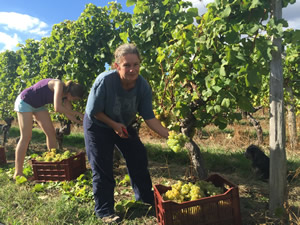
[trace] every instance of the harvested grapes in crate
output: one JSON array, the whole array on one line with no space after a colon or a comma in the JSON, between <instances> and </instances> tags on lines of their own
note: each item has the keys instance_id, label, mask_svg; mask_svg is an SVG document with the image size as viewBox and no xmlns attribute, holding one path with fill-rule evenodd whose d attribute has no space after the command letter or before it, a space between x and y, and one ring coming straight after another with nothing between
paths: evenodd
<instances>
[{"instance_id":1,"label":"harvested grapes in crate","mask_svg":"<svg viewBox=\"0 0 300 225\"><path fill-rule=\"evenodd\" d=\"M38 182L72 180L77 178L78 176L86 171L86 163L85 152L76 153L71 151L67 150L63 152L59 152L55 149L51 149L51 150L44 153L40 156L36 156L32 161L32 165L34 174L34 180L38 181Z\"/></svg>"}]
</instances>

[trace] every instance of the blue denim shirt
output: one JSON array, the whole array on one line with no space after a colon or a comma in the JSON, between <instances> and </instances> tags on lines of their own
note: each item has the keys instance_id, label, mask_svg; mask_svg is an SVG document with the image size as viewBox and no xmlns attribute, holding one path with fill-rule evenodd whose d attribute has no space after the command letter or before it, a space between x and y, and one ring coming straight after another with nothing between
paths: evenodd
<instances>
[{"instance_id":1,"label":"blue denim shirt","mask_svg":"<svg viewBox=\"0 0 300 225\"><path fill-rule=\"evenodd\" d=\"M119 75L116 70L104 72L97 77L90 91L86 107L86 113L89 118L94 122L99 125L103 127L108 127L108 126L95 118L94 115L100 112L104 112L108 117L117 122L123 123L126 126L130 125L135 119L138 112L143 118L145 120L151 119L155 117L152 107L152 91L150 86L146 80L140 75L137 80L136 84L134 88L128 91L123 89Z\"/></svg>"}]
</instances>

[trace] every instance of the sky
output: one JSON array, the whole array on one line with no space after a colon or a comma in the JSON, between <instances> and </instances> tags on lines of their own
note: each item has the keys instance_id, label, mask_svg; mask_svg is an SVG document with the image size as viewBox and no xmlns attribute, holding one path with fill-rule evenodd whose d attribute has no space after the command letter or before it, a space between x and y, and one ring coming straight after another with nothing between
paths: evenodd
<instances>
[{"instance_id":1,"label":"sky","mask_svg":"<svg viewBox=\"0 0 300 225\"><path fill-rule=\"evenodd\" d=\"M81 13L84 9L86 4L91 3L103 7L113 0L104 1L106 0L0 0L0 52L7 50L17 50L17 43L25 43L26 40L30 38L37 40L39 40L43 37L49 36L53 25L64 21L65 20L77 20ZM283 9L283 16L288 22L290 27L296 29L300 29L300 0L296 0L296 3ZM213 0L189 0L194 6L198 8L200 15L206 12L205 5ZM126 8L126 0L118 0L116 1L122 5L123 11L133 13L133 6Z\"/></svg>"}]
</instances>

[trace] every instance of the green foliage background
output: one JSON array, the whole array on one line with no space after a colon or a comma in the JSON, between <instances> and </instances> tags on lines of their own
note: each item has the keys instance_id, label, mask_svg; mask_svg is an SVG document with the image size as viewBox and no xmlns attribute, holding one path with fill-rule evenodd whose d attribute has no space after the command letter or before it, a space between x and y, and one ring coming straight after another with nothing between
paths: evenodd
<instances>
[{"instance_id":1,"label":"green foliage background","mask_svg":"<svg viewBox=\"0 0 300 225\"><path fill-rule=\"evenodd\" d=\"M134 43L138 46L143 58L141 73L150 83L154 91L154 105L156 112L172 118L167 124L176 129L184 118L195 118L193 126L200 128L208 124L213 123L223 129L232 121L240 118L239 110L251 112L254 106L267 104L268 94L268 78L270 69L271 51L277 51L272 44L271 35L283 37L285 50L284 67L286 83L292 86L297 96L299 92L297 86L299 79L299 48L300 30L282 29L289 26L285 20L275 21L271 16L270 2L259 0L252 1L246 0L217 0L207 5L207 13L198 16L198 10L189 2L178 0L127 0L127 6L134 6L133 14L123 12L120 4L112 2L103 7L98 7L92 4L87 4L85 9L76 21L64 21L53 26L51 36L43 38L39 41L28 39L25 44L19 44L20 49L15 52L9 51L0 53L0 115L2 119L10 115L14 115L13 103L18 94L25 88L46 77L77 81L85 86L87 94L97 75L105 70L113 62L113 52L120 44L128 42ZM79 110L84 111L86 99L74 106ZM295 2L295 0L286 1L282 2L284 7Z\"/></svg>"}]
</instances>

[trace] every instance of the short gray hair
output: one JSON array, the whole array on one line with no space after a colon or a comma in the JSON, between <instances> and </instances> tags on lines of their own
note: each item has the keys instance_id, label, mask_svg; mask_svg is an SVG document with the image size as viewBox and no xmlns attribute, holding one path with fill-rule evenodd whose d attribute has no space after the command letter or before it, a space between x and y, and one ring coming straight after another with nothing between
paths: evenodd
<instances>
[{"instance_id":1,"label":"short gray hair","mask_svg":"<svg viewBox=\"0 0 300 225\"><path fill-rule=\"evenodd\" d=\"M116 49L114 54L115 62L116 63L120 63L120 61L121 57L122 57L127 54L133 54L137 55L137 56L141 62L141 59L140 54L137 48L134 44L123 44L121 45Z\"/></svg>"}]
</instances>

